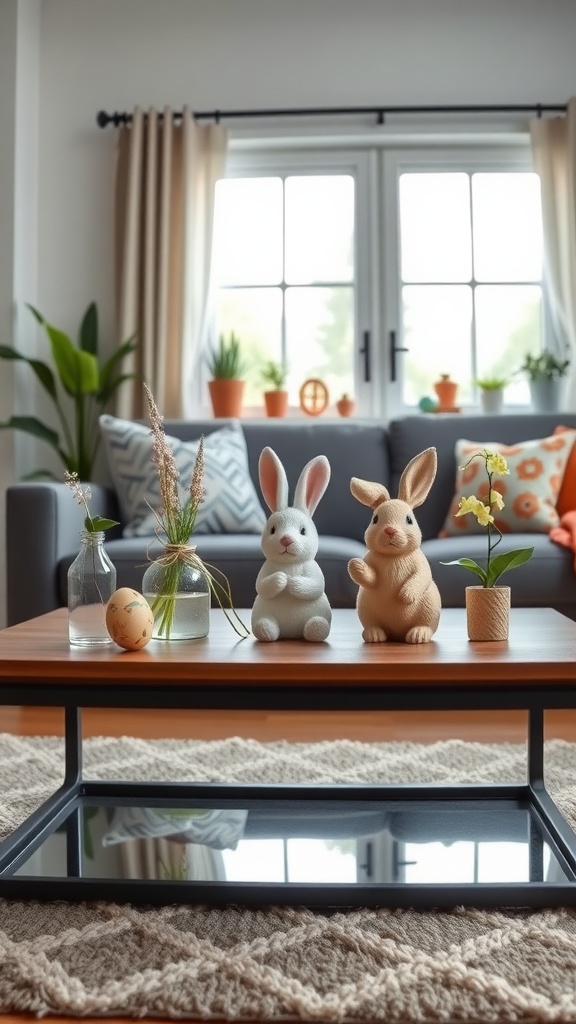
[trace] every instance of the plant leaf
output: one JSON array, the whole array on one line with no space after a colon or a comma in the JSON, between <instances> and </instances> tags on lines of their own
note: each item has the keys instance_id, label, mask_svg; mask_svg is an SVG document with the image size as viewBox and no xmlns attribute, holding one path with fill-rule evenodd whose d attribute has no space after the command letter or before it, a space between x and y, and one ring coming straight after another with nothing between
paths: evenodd
<instances>
[{"instance_id":1,"label":"plant leaf","mask_svg":"<svg viewBox=\"0 0 576 1024\"><path fill-rule=\"evenodd\" d=\"M487 586L493 586L502 574L510 569L517 567L527 562L532 557L534 550L533 546L532 548L517 549L500 554L491 560L490 570L487 583Z\"/></svg>"},{"instance_id":2,"label":"plant leaf","mask_svg":"<svg viewBox=\"0 0 576 1024\"><path fill-rule=\"evenodd\" d=\"M0 358L19 360L27 363L32 369L40 382L53 400L57 403L57 393L54 375L50 367L44 362L40 360L27 357L19 353L17 350L7 346L0 346Z\"/></svg>"},{"instance_id":3,"label":"plant leaf","mask_svg":"<svg viewBox=\"0 0 576 1024\"><path fill-rule=\"evenodd\" d=\"M96 392L98 388L98 365L96 357L90 353L77 349L69 337L63 332L47 324L46 329L52 345L52 352L62 386L73 397Z\"/></svg>"},{"instance_id":4,"label":"plant leaf","mask_svg":"<svg viewBox=\"0 0 576 1024\"><path fill-rule=\"evenodd\" d=\"M137 344L134 340L135 334L131 338L126 341L116 349L112 356L105 361L100 369L99 400L102 401L101 396L103 392L109 395L113 393L118 384L111 385L113 372L121 361L132 352L136 350ZM122 380L131 379L137 375L131 373L121 378Z\"/></svg>"},{"instance_id":5,"label":"plant leaf","mask_svg":"<svg viewBox=\"0 0 576 1024\"><path fill-rule=\"evenodd\" d=\"M91 354L96 356L98 352L98 316L96 304L93 301L88 307L85 313L79 329L79 343L80 349Z\"/></svg>"},{"instance_id":6,"label":"plant leaf","mask_svg":"<svg viewBox=\"0 0 576 1024\"><path fill-rule=\"evenodd\" d=\"M4 429L8 428L21 430L45 441L50 444L60 452L59 443L60 439L58 433L45 425L35 417L29 416L13 416L7 421L0 423L0 428Z\"/></svg>"},{"instance_id":7,"label":"plant leaf","mask_svg":"<svg viewBox=\"0 0 576 1024\"><path fill-rule=\"evenodd\" d=\"M92 527L92 531L103 531L117 525L120 525L118 521L114 520L104 517L99 516L91 517Z\"/></svg>"},{"instance_id":8,"label":"plant leaf","mask_svg":"<svg viewBox=\"0 0 576 1024\"><path fill-rule=\"evenodd\" d=\"M464 557L446 562L441 561L440 564L447 565L459 565L470 570L474 573L481 579L484 586L487 586L487 579L485 570L473 560L465 557Z\"/></svg>"}]
</instances>

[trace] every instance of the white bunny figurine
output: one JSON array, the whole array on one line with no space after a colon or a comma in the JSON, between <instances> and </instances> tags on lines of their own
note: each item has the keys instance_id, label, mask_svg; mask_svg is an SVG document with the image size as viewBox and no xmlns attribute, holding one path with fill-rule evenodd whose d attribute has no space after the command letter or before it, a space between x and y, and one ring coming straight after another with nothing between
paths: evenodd
<instances>
[{"instance_id":1,"label":"white bunny figurine","mask_svg":"<svg viewBox=\"0 0 576 1024\"><path fill-rule=\"evenodd\" d=\"M349 575L359 586L356 609L363 628L362 636L365 642L403 641L412 644L429 642L437 628L441 609L441 597L432 577L430 564L420 548L422 535L412 509L424 503L435 478L437 463L436 448L428 448L410 461L400 477L398 498L392 498L384 485L353 478L350 483L352 494L362 503L372 508L373 515L364 536L368 550L364 558L352 558L348 564Z\"/></svg>"},{"instance_id":2,"label":"white bunny figurine","mask_svg":"<svg viewBox=\"0 0 576 1024\"><path fill-rule=\"evenodd\" d=\"M261 453L259 461L259 477L262 494L271 512L262 536L261 546L266 559L257 576L256 585L257 594L252 611L251 623L254 636L261 641L273 641L279 639L305 639L309 641L324 641L329 635L331 624L331 609L325 593L324 576L315 558L318 548L318 535L312 516L327 487L330 477L330 466L326 456L318 456L307 463L301 473L296 486L293 507L288 507L288 483L284 467L274 451L267 446Z\"/></svg>"}]
</instances>

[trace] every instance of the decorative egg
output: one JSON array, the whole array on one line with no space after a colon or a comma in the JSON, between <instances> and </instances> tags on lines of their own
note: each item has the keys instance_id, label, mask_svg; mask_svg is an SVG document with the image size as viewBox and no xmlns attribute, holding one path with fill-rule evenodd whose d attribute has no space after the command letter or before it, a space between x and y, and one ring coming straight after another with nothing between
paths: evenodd
<instances>
[{"instance_id":1,"label":"decorative egg","mask_svg":"<svg viewBox=\"0 0 576 1024\"><path fill-rule=\"evenodd\" d=\"M114 642L126 650L134 651L142 649L151 640L154 622L154 616L150 606L142 594L129 587L123 587L116 590L109 599L106 609L106 627Z\"/></svg>"},{"instance_id":2,"label":"decorative egg","mask_svg":"<svg viewBox=\"0 0 576 1024\"><path fill-rule=\"evenodd\" d=\"M418 405L422 412L431 412L435 410L438 406L438 402L429 396L423 396L419 401Z\"/></svg>"}]
</instances>

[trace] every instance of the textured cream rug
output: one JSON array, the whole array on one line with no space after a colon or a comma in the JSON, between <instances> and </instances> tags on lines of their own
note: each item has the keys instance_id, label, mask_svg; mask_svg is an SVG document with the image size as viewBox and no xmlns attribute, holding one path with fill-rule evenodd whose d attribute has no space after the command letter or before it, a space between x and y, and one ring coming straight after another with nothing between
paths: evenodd
<instances>
[{"instance_id":1,"label":"textured cream rug","mask_svg":"<svg viewBox=\"0 0 576 1024\"><path fill-rule=\"evenodd\" d=\"M0 900L0 1012L27 1011L37 1014L270 1020L416 1022L576 1021L576 910L489 912L467 909L434 913L362 909L330 915L297 908L246 909L241 907L173 906L154 909L105 904L27 903ZM410 744L365 744L343 741L316 744L262 743L237 739L220 742L118 739L86 740L86 775L93 778L138 778L284 782L518 781L524 779L524 749L514 745L482 745L454 741L425 746ZM0 734L0 835L9 832L60 778L61 741L51 738L21 738ZM548 786L565 813L576 823L576 745L554 740L546 748Z\"/></svg>"}]
</instances>

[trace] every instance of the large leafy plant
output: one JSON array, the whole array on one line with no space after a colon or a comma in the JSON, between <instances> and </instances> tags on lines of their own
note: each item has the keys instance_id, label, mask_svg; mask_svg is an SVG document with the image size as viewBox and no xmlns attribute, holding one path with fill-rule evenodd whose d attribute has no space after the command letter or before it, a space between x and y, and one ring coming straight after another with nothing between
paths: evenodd
<instances>
[{"instance_id":1,"label":"large leafy plant","mask_svg":"<svg viewBox=\"0 0 576 1024\"><path fill-rule=\"evenodd\" d=\"M118 347L111 357L101 363L99 355L97 306L93 301L88 307L81 321L77 344L65 333L49 323L36 308L28 304L28 308L45 331L50 344L54 369L46 362L25 355L12 346L0 345L0 358L22 361L28 364L53 404L59 424L59 431L44 423L36 417L15 415L0 424L0 428L9 428L23 431L49 444L57 453L66 470L77 475L80 480L90 480L100 442L98 416L106 409L119 386L135 374L121 374L122 361L137 347L132 337ZM56 477L50 470L38 469L27 478Z\"/></svg>"}]
</instances>

